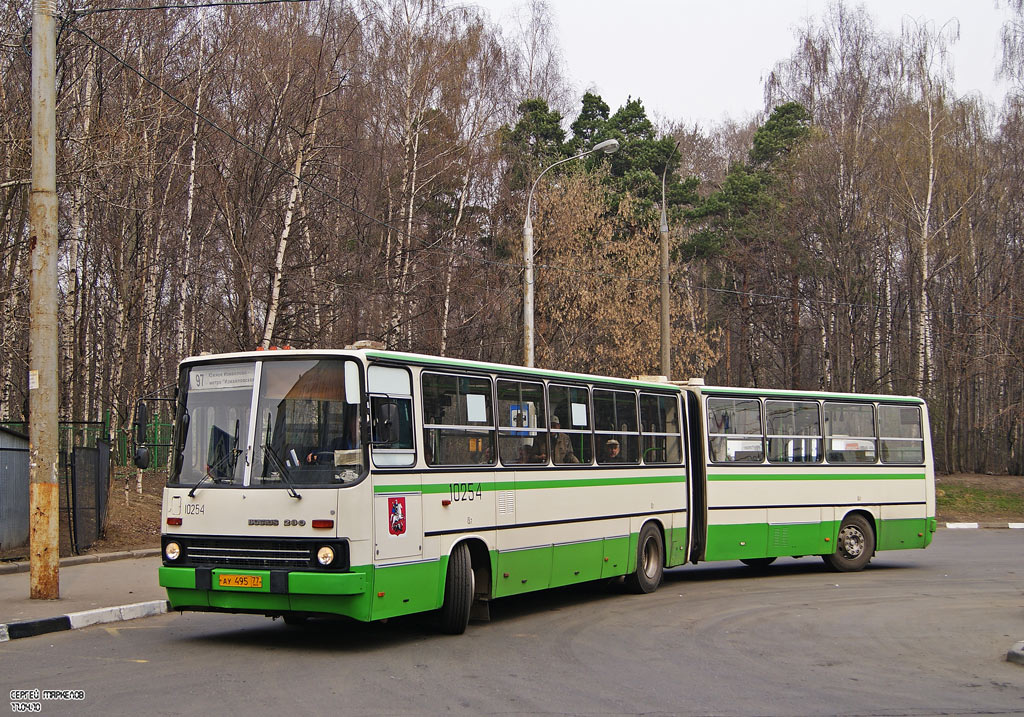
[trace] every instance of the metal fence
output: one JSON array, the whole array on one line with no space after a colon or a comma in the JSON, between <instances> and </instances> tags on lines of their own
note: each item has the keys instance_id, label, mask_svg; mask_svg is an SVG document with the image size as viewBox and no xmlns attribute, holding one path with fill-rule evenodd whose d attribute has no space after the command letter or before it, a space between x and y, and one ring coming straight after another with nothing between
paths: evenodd
<instances>
[{"instance_id":1,"label":"metal fence","mask_svg":"<svg viewBox=\"0 0 1024 717\"><path fill-rule=\"evenodd\" d=\"M103 421L81 422L60 422L58 428L59 448L60 452L69 452L76 446L94 447L98 441L104 441L110 444L112 462L118 466L127 466L131 464L134 450L131 440L130 427L115 428L112 442L110 436L110 418L108 414ZM162 421L159 417L155 417L147 426L147 443L151 445L150 452L151 459L149 470L158 470L166 468L169 452L167 445L171 441L172 423ZM28 429L26 422L0 422L0 426L27 435Z\"/></svg>"},{"instance_id":2,"label":"metal fence","mask_svg":"<svg viewBox=\"0 0 1024 717\"><path fill-rule=\"evenodd\" d=\"M29 487L28 476L29 451L25 448L17 448L6 447L0 449L0 550L7 551L27 546L29 542Z\"/></svg>"},{"instance_id":3,"label":"metal fence","mask_svg":"<svg viewBox=\"0 0 1024 717\"><path fill-rule=\"evenodd\" d=\"M58 474L62 531L72 552L78 553L90 547L101 534L105 520L111 461L110 444L106 442L104 422L61 422L58 426ZM29 467L27 441L22 438L25 448L18 448L8 441L0 449L0 548L4 553L29 545ZM15 429L25 424L14 424Z\"/></svg>"},{"instance_id":4,"label":"metal fence","mask_svg":"<svg viewBox=\"0 0 1024 717\"><path fill-rule=\"evenodd\" d=\"M95 447L76 446L71 452L70 461L70 482L66 485L70 492L70 498L64 502L70 507L68 519L70 541L73 552L78 553L87 549L100 537L105 519L109 482L110 452L109 444L97 440Z\"/></svg>"}]
</instances>

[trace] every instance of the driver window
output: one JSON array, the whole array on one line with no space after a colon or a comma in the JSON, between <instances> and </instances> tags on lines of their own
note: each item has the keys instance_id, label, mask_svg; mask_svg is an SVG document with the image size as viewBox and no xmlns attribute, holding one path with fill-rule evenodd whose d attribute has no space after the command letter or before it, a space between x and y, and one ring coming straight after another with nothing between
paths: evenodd
<instances>
[{"instance_id":1,"label":"driver window","mask_svg":"<svg viewBox=\"0 0 1024 717\"><path fill-rule=\"evenodd\" d=\"M405 368L371 365L368 370L368 390L370 394L372 451L374 464L381 467L402 467L414 465L415 460L415 447L413 441L413 417L410 374ZM390 415L394 422L389 431L379 424L380 416ZM386 443L382 442L389 432L394 440ZM395 410L387 410L390 403Z\"/></svg>"}]
</instances>

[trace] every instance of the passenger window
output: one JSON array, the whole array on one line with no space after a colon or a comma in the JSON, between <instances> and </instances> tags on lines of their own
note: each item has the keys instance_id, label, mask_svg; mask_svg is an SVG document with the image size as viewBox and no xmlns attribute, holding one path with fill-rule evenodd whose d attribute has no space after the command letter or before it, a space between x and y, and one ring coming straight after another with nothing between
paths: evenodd
<instances>
[{"instance_id":1,"label":"passenger window","mask_svg":"<svg viewBox=\"0 0 1024 717\"><path fill-rule=\"evenodd\" d=\"M883 463L921 464L924 460L924 441L922 431L921 409L916 406L883 405L878 406L880 440L881 444L881 458Z\"/></svg>"},{"instance_id":2,"label":"passenger window","mask_svg":"<svg viewBox=\"0 0 1024 717\"><path fill-rule=\"evenodd\" d=\"M497 399L499 422L498 444L501 462L505 465L544 464L548 463L548 453L543 384L508 380L498 380L497 385L498 392Z\"/></svg>"},{"instance_id":3,"label":"passenger window","mask_svg":"<svg viewBox=\"0 0 1024 717\"><path fill-rule=\"evenodd\" d=\"M677 396L656 395L640 393L640 400L642 443L643 448L642 461L648 464L682 464L682 447L678 403Z\"/></svg>"},{"instance_id":4,"label":"passenger window","mask_svg":"<svg viewBox=\"0 0 1024 717\"><path fill-rule=\"evenodd\" d=\"M767 431L768 461L774 463L820 463L823 459L823 454L821 449L822 439L819 403L810 401L796 401L766 400L765 405Z\"/></svg>"},{"instance_id":5,"label":"passenger window","mask_svg":"<svg viewBox=\"0 0 1024 717\"><path fill-rule=\"evenodd\" d=\"M427 465L440 466L483 464L494 465L495 432L490 379L485 377L424 373L422 378L424 417L424 453Z\"/></svg>"},{"instance_id":6,"label":"passenger window","mask_svg":"<svg viewBox=\"0 0 1024 717\"><path fill-rule=\"evenodd\" d=\"M637 397L634 392L594 389L593 394L594 407L595 435L598 453L598 464L634 463L639 462L639 441Z\"/></svg>"},{"instance_id":7,"label":"passenger window","mask_svg":"<svg viewBox=\"0 0 1024 717\"><path fill-rule=\"evenodd\" d=\"M591 464L593 460L593 447L588 392L586 388L551 384L548 391L550 405L551 451L552 461L557 465Z\"/></svg>"},{"instance_id":8,"label":"passenger window","mask_svg":"<svg viewBox=\"0 0 1024 717\"><path fill-rule=\"evenodd\" d=\"M764 457L763 438L761 423L761 402L755 399L708 398L707 403L709 445L709 454L714 462L732 462L761 463Z\"/></svg>"},{"instance_id":9,"label":"passenger window","mask_svg":"<svg viewBox=\"0 0 1024 717\"><path fill-rule=\"evenodd\" d=\"M826 458L829 463L876 463L876 445L874 415L874 407L869 404L858 404L838 402L825 402L824 407L826 450Z\"/></svg>"}]
</instances>

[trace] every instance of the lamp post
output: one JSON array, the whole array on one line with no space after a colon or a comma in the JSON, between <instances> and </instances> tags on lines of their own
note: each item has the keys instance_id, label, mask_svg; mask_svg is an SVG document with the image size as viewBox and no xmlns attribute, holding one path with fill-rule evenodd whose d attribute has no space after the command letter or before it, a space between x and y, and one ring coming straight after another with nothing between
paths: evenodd
<instances>
[{"instance_id":1,"label":"lamp post","mask_svg":"<svg viewBox=\"0 0 1024 717\"><path fill-rule=\"evenodd\" d=\"M666 378L670 378L671 368L670 337L670 303L669 270L669 231L667 219L666 198L666 180L668 165L666 161L662 179L662 200L660 224L660 277L661 299L660 334L661 341L660 364L661 372ZM679 148L678 140L675 145L676 152Z\"/></svg>"},{"instance_id":2,"label":"lamp post","mask_svg":"<svg viewBox=\"0 0 1024 717\"><path fill-rule=\"evenodd\" d=\"M523 231L524 279L524 364L528 367L533 367L535 362L534 321L534 265L533 232L531 216L532 196L542 176L551 169L567 162L581 158L596 152L613 153L619 149L619 142L613 138L599 143L591 149L558 161L548 166L538 175L529 192Z\"/></svg>"}]
</instances>

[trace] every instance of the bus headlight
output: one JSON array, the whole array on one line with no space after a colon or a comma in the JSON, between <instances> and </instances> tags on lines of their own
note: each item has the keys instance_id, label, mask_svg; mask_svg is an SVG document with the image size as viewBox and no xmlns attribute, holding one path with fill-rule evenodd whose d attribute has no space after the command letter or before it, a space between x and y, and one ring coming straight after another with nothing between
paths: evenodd
<instances>
[{"instance_id":1,"label":"bus headlight","mask_svg":"<svg viewBox=\"0 0 1024 717\"><path fill-rule=\"evenodd\" d=\"M317 553L317 559L321 566L328 566L335 560L335 553L334 549L328 546L321 546Z\"/></svg>"},{"instance_id":2,"label":"bus headlight","mask_svg":"<svg viewBox=\"0 0 1024 717\"><path fill-rule=\"evenodd\" d=\"M177 560L181 554L181 549L179 544L175 542L168 542L164 548L164 554L167 560L172 561Z\"/></svg>"}]
</instances>

